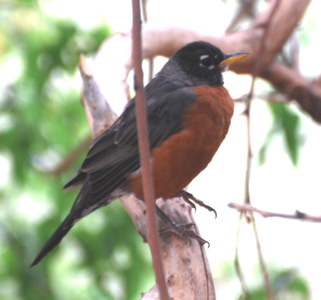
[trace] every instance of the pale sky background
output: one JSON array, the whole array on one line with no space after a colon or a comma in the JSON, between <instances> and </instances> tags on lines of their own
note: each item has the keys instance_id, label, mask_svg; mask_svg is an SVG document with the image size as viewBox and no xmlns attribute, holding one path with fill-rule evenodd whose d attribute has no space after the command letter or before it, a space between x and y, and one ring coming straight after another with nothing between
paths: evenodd
<instances>
[{"instance_id":1,"label":"pale sky background","mask_svg":"<svg viewBox=\"0 0 321 300\"><path fill-rule=\"evenodd\" d=\"M251 127L254 157L251 179L251 197L253 206L270 211L292 214L296 210L315 215L320 215L321 186L320 181L321 159L321 127L300 112L295 104L290 104L302 117L302 129L303 141L298 168L294 167L285 151L284 141L281 136L274 139L267 153L267 162L259 168L256 163L257 153L271 127L272 120L264 100L254 100L252 107ZM245 119L241 114L244 108L242 104L237 104L229 134L209 167L189 185L189 190L197 197L215 208L218 214L217 220L212 213L198 207L195 217L203 238L209 241L211 246L207 251L214 277L218 299L234 299L235 295L240 289L238 281L228 282L221 282L222 262L230 263L232 271L235 252L236 234L239 217L237 212L227 207L230 202L244 203L244 183L247 141ZM321 288L319 275L321 247L319 240L321 224L280 219L265 219L257 215L256 219L264 256L267 263L275 269L294 268L309 282L312 300L321 300ZM216 35L222 35L236 9L234 1L192 0L149 0L148 5L148 16L151 23L157 25L186 27ZM114 31L128 31L131 26L131 0L108 1L100 0L84 1L68 0L43 3L50 14L60 17L72 17L85 28L91 27L102 21L109 23ZM304 20L299 26L299 31L307 34L309 44L300 47L300 61L302 73L311 77L320 75L321 60L314 61L321 54L320 31L320 1L312 1ZM239 245L241 261L248 283L257 282L258 272L258 262L252 228L243 222ZM250 76L241 76L228 72L225 76L225 85L234 97L239 97L249 92ZM264 82L256 82L256 93L261 94L269 89Z\"/></svg>"}]
</instances>

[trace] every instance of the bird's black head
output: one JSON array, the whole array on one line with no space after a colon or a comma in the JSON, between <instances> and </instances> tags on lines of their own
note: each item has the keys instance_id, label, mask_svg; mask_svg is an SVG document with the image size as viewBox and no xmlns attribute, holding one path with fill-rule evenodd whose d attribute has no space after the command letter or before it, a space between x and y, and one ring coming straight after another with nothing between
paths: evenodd
<instances>
[{"instance_id":1,"label":"bird's black head","mask_svg":"<svg viewBox=\"0 0 321 300\"><path fill-rule=\"evenodd\" d=\"M218 48L206 42L194 42L188 44L179 50L172 56L171 60L174 60L185 73L189 77L197 81L199 86L201 82L203 86L204 85L218 86L223 84L222 69L219 65L224 59L225 57L222 51Z\"/></svg>"},{"instance_id":2,"label":"bird's black head","mask_svg":"<svg viewBox=\"0 0 321 300\"><path fill-rule=\"evenodd\" d=\"M197 42L193 42L188 44L176 52L169 60L166 73L172 72L174 73L174 67L179 69L178 74L172 74L175 76L181 76L184 81L188 85L195 86L199 85L214 86L224 85L222 73L228 65L241 59L247 56L244 52L242 53L225 54L217 47L209 43L201 41Z\"/></svg>"}]
</instances>

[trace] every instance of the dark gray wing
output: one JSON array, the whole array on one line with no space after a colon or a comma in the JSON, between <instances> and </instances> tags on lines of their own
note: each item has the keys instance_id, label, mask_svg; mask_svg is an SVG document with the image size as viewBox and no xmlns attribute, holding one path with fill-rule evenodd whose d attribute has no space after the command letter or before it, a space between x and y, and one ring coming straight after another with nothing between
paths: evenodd
<instances>
[{"instance_id":1,"label":"dark gray wing","mask_svg":"<svg viewBox=\"0 0 321 300\"><path fill-rule=\"evenodd\" d=\"M122 114L113 125L94 142L76 177L65 185L64 189L69 189L83 183L84 179L91 179L93 192L98 198L102 189L106 190L103 194L109 193L123 183L122 177L127 174L136 170L140 167L138 147L135 107L135 100L133 99L129 103ZM193 104L196 100L196 95L186 87L182 88L169 90L158 98L154 97L147 100L147 114L149 138L151 149L153 149L159 145L170 136L177 133L182 130L182 124L184 112L189 105ZM87 177L90 173L90 178Z\"/></svg>"},{"instance_id":2,"label":"dark gray wing","mask_svg":"<svg viewBox=\"0 0 321 300\"><path fill-rule=\"evenodd\" d=\"M78 220L97 209L110 203L113 199L110 194L125 184L127 179L126 174L130 173L138 169L140 165L136 124L135 107L134 99L128 105L123 113L112 127L111 127L94 142L76 177L65 185L64 189L71 189L78 185L83 185L69 214L46 243L31 265L32 266L36 265L49 252L60 243L62 239ZM158 97L147 92L147 113L149 134L151 149L155 148L170 136L181 131L184 112L186 108L196 101L196 95L186 88L174 89L168 89ZM152 89L153 93L156 89Z\"/></svg>"}]
</instances>

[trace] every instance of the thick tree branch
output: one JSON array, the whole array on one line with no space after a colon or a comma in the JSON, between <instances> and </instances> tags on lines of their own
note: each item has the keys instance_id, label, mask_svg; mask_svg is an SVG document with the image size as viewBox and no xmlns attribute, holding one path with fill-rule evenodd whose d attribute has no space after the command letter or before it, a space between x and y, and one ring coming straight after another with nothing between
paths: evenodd
<instances>
[{"instance_id":1,"label":"thick tree branch","mask_svg":"<svg viewBox=\"0 0 321 300\"><path fill-rule=\"evenodd\" d=\"M95 139L103 133L107 128L111 126L116 118L116 114L112 110L109 105L104 96L101 92L96 82L93 77L90 69L84 56L81 54L79 67L81 75L83 80L82 101L85 107L87 115L90 125L92 132L93 139Z\"/></svg>"},{"instance_id":2,"label":"thick tree branch","mask_svg":"<svg viewBox=\"0 0 321 300\"><path fill-rule=\"evenodd\" d=\"M309 114L313 119L319 123L321 123L321 85L317 82L310 81L306 79L300 74L295 70L291 69L286 66L276 62L273 62L267 69L261 72L260 76L264 79L268 81L277 89L286 95L289 100L293 100L297 102L303 110Z\"/></svg>"},{"instance_id":3,"label":"thick tree branch","mask_svg":"<svg viewBox=\"0 0 321 300\"><path fill-rule=\"evenodd\" d=\"M310 1L303 0L286 1L282 0L270 28L270 34L266 41L266 50L258 71L258 76L268 81L277 89L286 94L289 100L294 100L316 121L321 123L321 85L310 82L295 70L275 61L275 58L291 35L302 17ZM145 24L142 31L143 47L143 58L150 58L158 55L168 57L187 43L196 40L204 40L216 45L226 52L241 51L247 51L252 54L249 58L237 64L231 66L231 70L241 74L252 74L253 69L259 49L259 41L262 37L270 11L273 6L274 1L270 1L271 3L268 9L259 15L248 29L242 31L238 31L218 37L209 35L183 28L173 27L158 28ZM102 94L106 94L109 87L113 87L113 96L119 100L114 109L118 114L126 102L126 96L123 92L125 88L128 94L128 87L126 80L129 72L132 68L130 53L131 43L130 33L118 33L106 40L102 45L96 56L93 70L95 78L102 90ZM106 77L106 67L113 69L112 75Z\"/></svg>"},{"instance_id":4,"label":"thick tree branch","mask_svg":"<svg viewBox=\"0 0 321 300\"><path fill-rule=\"evenodd\" d=\"M246 50L253 54L260 49L257 42L262 38L262 34L264 34L264 27L267 25L268 19L274 7L276 1L280 1L279 6L272 19L269 25L269 34L266 38L265 43L265 54L263 58L263 63L261 63L261 69L264 70L273 61L275 57L281 50L286 42L292 34L301 19L306 8L310 2L309 0L295 0L291 1L281 0L273 0L269 2L269 7L257 17L249 28L241 33L246 36L243 39L251 48ZM256 58L256 55L251 56ZM241 32L237 32L239 35Z\"/></svg>"}]
</instances>

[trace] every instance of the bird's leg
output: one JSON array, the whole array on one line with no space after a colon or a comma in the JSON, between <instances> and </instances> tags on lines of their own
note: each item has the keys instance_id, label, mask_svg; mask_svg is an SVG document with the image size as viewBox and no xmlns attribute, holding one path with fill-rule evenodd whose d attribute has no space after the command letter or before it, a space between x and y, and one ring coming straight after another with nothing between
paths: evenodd
<instances>
[{"instance_id":1,"label":"bird's leg","mask_svg":"<svg viewBox=\"0 0 321 300\"><path fill-rule=\"evenodd\" d=\"M160 234L164 234L170 232L175 234L184 239L188 239L191 243L190 239L192 238L198 241L201 245L208 244L208 246L210 246L209 242L205 240L198 235L190 229L190 228L196 224L192 223L191 223L183 225L178 224L173 221L156 205L156 212L157 214L167 226L160 231Z\"/></svg>"},{"instance_id":2,"label":"bird's leg","mask_svg":"<svg viewBox=\"0 0 321 300\"><path fill-rule=\"evenodd\" d=\"M196 206L195 206L194 202L200 206L205 208L210 211L213 211L215 215L216 218L217 216L217 212L212 207L207 205L202 201L194 197L193 194L190 193L185 190L182 190L180 191L174 195L172 196L174 197L178 197L182 198L185 202L189 204L196 210Z\"/></svg>"}]
</instances>

